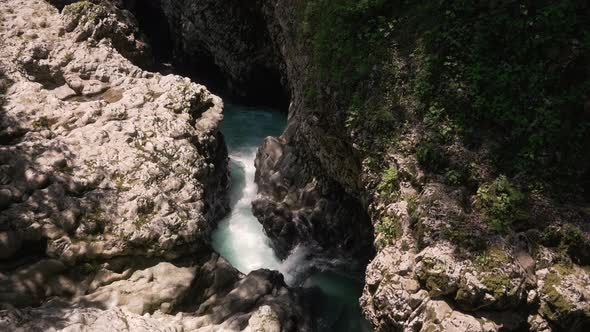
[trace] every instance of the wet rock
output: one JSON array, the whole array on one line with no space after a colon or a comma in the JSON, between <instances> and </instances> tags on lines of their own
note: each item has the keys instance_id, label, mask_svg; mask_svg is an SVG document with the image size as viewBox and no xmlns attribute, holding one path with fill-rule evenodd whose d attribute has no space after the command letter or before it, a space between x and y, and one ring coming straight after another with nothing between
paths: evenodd
<instances>
[{"instance_id":1,"label":"wet rock","mask_svg":"<svg viewBox=\"0 0 590 332\"><path fill-rule=\"evenodd\" d=\"M341 252L346 252L361 259L370 255L372 251L369 219L359 202L342 190L338 184L326 177L311 173L305 166L294 150L279 139L267 138L259 149L255 162L256 170L256 181L258 185L258 196L252 203L254 215L259 219L273 243L275 250L279 256L284 258L298 243L317 243L326 250L335 249Z\"/></svg>"}]
</instances>

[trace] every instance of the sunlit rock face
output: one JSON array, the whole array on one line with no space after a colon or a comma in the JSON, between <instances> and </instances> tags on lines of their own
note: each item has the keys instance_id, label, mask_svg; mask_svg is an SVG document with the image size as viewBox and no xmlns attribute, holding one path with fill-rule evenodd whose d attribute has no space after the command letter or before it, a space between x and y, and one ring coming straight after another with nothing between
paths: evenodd
<instances>
[{"instance_id":1,"label":"sunlit rock face","mask_svg":"<svg viewBox=\"0 0 590 332\"><path fill-rule=\"evenodd\" d=\"M84 1L65 6L61 12L45 1L26 1L0 2L0 106L0 318L0 330L76 329L94 331L117 330L259 330L263 328L280 331L307 330L308 323L297 293L287 288L280 274L261 269L244 276L209 247L210 236L218 221L228 210L227 190L229 183L227 150L218 126L222 119L223 102L204 87L184 77L148 72L133 64L151 56L130 12L101 1Z\"/></svg>"},{"instance_id":2,"label":"sunlit rock face","mask_svg":"<svg viewBox=\"0 0 590 332\"><path fill-rule=\"evenodd\" d=\"M179 76L164 76L144 71L132 64L112 47L110 31L119 38L117 15L109 12L108 8L80 1L65 8L60 16L49 4L38 4L47 14L33 19L35 7L13 8L11 3L4 4L13 16L5 17L3 67L7 87L3 109L3 191L6 197L1 216L24 242L48 239L47 254L72 262L140 253L147 256L174 256L202 245L216 221L227 210L227 155L218 129L223 107L222 101L205 88Z\"/></svg>"}]
</instances>

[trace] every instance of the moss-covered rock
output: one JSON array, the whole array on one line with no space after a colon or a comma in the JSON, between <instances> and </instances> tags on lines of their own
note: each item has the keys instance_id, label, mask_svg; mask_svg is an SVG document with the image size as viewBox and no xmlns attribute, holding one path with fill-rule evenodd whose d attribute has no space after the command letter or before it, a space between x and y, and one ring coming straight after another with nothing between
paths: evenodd
<instances>
[{"instance_id":1,"label":"moss-covered rock","mask_svg":"<svg viewBox=\"0 0 590 332\"><path fill-rule=\"evenodd\" d=\"M539 309L539 314L552 323L564 330L579 331L583 331L590 327L590 276L587 271L575 266L559 265L555 265L548 269L538 272L539 282L539 289L541 301Z\"/></svg>"}]
</instances>

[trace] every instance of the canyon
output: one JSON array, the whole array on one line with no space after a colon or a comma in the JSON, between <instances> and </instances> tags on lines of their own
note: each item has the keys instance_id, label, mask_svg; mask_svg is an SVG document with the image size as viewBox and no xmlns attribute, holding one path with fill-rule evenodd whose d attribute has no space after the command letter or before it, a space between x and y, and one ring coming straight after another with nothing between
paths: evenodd
<instances>
[{"instance_id":1,"label":"canyon","mask_svg":"<svg viewBox=\"0 0 590 332\"><path fill-rule=\"evenodd\" d=\"M407 51L404 30L386 33L396 43L378 63L354 69L345 66L358 60L353 51L328 59L332 72L326 75L323 60L335 49L344 49L351 38L371 39L364 35L342 37L332 30L343 25L369 27L376 20L351 19L357 6L376 6L376 17L385 17L396 4L373 0L356 4L308 0L200 1L179 0L9 1L0 4L0 330L230 331L343 331L341 324L353 331L368 329L363 323L321 323L331 313L317 309L347 299L322 297L331 282L346 292L347 282L331 274L363 274L355 308L334 311L363 316L374 331L582 331L590 328L590 216L585 193L586 159L577 164L580 193L545 182L538 188L524 190L525 175L511 177L496 161L497 152L508 145L493 125L482 129L477 141L469 140L437 105L425 108L411 81L428 67L421 57L425 47ZM264 129L264 122L237 121L222 133L223 121L231 121L229 100L246 105L273 107L285 113L285 128L275 128L248 144L248 160L230 161L227 153L248 136L231 137L236 132L257 126ZM234 212L256 229L227 234ZM357 85L329 76L340 70L349 77L366 73ZM229 175L239 167L247 167L244 187L237 191L240 179ZM226 240L243 241L239 250L230 251ZM340 9L345 15L329 21ZM326 39L335 42L325 50ZM568 199L558 199L563 191Z\"/></svg>"}]
</instances>

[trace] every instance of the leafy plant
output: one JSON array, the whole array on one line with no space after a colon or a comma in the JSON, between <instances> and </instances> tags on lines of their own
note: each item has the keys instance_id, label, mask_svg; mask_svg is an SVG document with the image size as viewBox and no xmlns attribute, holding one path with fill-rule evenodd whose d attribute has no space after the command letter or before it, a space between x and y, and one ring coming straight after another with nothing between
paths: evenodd
<instances>
[{"instance_id":1,"label":"leafy plant","mask_svg":"<svg viewBox=\"0 0 590 332\"><path fill-rule=\"evenodd\" d=\"M377 187L377 191L378 190L381 197L385 199L389 199L398 194L399 190L399 175L398 168L394 165L389 168L385 170L382 176L381 181Z\"/></svg>"},{"instance_id":2,"label":"leafy plant","mask_svg":"<svg viewBox=\"0 0 590 332\"><path fill-rule=\"evenodd\" d=\"M461 184L463 181L463 177L460 172L454 169L447 169L446 173L445 174L445 178L446 182L450 185L456 186Z\"/></svg>"},{"instance_id":3,"label":"leafy plant","mask_svg":"<svg viewBox=\"0 0 590 332\"><path fill-rule=\"evenodd\" d=\"M520 191L504 176L501 176L492 182L481 186L477 191L477 196L478 202L486 217L491 228L499 232L505 232L514 222L524 220L529 217L524 208L524 204L526 200L526 196Z\"/></svg>"},{"instance_id":4,"label":"leafy plant","mask_svg":"<svg viewBox=\"0 0 590 332\"><path fill-rule=\"evenodd\" d=\"M419 163L428 170L435 172L439 171L444 168L446 164L446 160L440 148L436 145L432 143L420 143L416 148L416 156Z\"/></svg>"},{"instance_id":5,"label":"leafy plant","mask_svg":"<svg viewBox=\"0 0 590 332\"><path fill-rule=\"evenodd\" d=\"M468 141L476 141L487 135L497 141L498 168L505 174L522 174L555 182L576 183L590 174L590 155L584 151L590 143L590 116L585 105L590 94L590 28L586 19L590 14L590 4L582 0L510 2L484 1L468 2L461 0L416 2L377 0L307 0L300 35L308 41L312 55L313 80L336 91L338 101L346 112L348 129L358 130L378 141L394 134L391 126L396 107L404 106L412 113L424 115L423 122L438 135L437 140L416 149L418 159L432 171L439 172L446 167L437 146L447 143L458 134ZM309 93L307 99L322 99L322 93ZM322 105L314 100L314 106Z\"/></svg>"},{"instance_id":6,"label":"leafy plant","mask_svg":"<svg viewBox=\"0 0 590 332\"><path fill-rule=\"evenodd\" d=\"M401 230L399 222L397 218L385 216L376 224L375 230L378 235L377 245L379 248L383 248L388 245L392 245L393 241L401 237Z\"/></svg>"}]
</instances>

